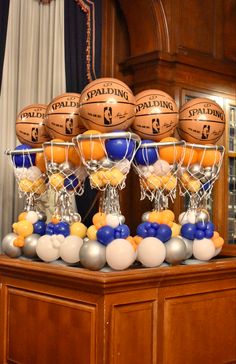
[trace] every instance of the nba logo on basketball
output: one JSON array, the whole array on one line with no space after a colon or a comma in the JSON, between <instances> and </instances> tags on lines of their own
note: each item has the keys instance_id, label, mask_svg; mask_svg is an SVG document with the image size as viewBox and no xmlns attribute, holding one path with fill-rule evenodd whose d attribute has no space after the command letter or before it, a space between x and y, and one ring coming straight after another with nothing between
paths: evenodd
<instances>
[{"instance_id":1,"label":"nba logo on basketball","mask_svg":"<svg viewBox=\"0 0 236 364\"><path fill-rule=\"evenodd\" d=\"M202 131L202 139L208 139L210 131L210 125L204 125Z\"/></svg>"},{"instance_id":2,"label":"nba logo on basketball","mask_svg":"<svg viewBox=\"0 0 236 364\"><path fill-rule=\"evenodd\" d=\"M152 119L152 133L155 134L159 134L160 132L160 123L158 118L156 119Z\"/></svg>"},{"instance_id":3,"label":"nba logo on basketball","mask_svg":"<svg viewBox=\"0 0 236 364\"><path fill-rule=\"evenodd\" d=\"M73 132L73 119L71 118L66 118L65 127L65 132L68 136L68 134L72 134Z\"/></svg>"},{"instance_id":4,"label":"nba logo on basketball","mask_svg":"<svg viewBox=\"0 0 236 364\"><path fill-rule=\"evenodd\" d=\"M104 125L111 125L112 123L112 108L110 107L104 107Z\"/></svg>"},{"instance_id":5,"label":"nba logo on basketball","mask_svg":"<svg viewBox=\"0 0 236 364\"><path fill-rule=\"evenodd\" d=\"M32 128L31 133L31 141L34 142L38 142L38 135L39 137L38 132L38 128Z\"/></svg>"}]
</instances>

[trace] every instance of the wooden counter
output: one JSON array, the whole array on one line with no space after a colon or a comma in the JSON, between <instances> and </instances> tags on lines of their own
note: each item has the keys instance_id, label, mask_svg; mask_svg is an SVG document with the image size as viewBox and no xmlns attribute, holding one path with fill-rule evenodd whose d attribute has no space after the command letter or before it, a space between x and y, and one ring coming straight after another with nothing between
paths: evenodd
<instances>
[{"instance_id":1,"label":"wooden counter","mask_svg":"<svg viewBox=\"0 0 236 364\"><path fill-rule=\"evenodd\" d=\"M27 261L0 256L1 301L0 310L0 363L37 364L192 364L222 364L236 362L236 259L220 259L204 264L148 269L140 268L119 272L95 272L80 268Z\"/></svg>"}]
</instances>

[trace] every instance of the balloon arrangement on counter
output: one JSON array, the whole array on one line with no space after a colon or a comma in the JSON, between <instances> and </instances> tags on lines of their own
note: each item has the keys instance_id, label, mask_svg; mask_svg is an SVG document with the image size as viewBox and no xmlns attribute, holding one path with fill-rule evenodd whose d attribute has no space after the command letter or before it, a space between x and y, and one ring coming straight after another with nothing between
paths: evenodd
<instances>
[{"instance_id":1,"label":"balloon arrangement on counter","mask_svg":"<svg viewBox=\"0 0 236 364\"><path fill-rule=\"evenodd\" d=\"M100 78L88 84L81 93L65 93L54 98L49 105L34 104L24 108L17 116L16 125L16 133L21 144L15 150L10 152L20 195L26 197L25 209L18 217L18 221L13 223L13 231L5 236L2 241L2 252L13 258L22 256L31 259L40 259L46 262L53 262L60 259L67 264L98 271L107 265L110 269L123 270L132 266L157 267L165 262L173 265L180 264L190 258L202 261L208 261L220 252L224 242L211 221L207 206L215 180L218 178L224 151L223 147L214 145L224 133L225 121L224 112L217 103L209 99L198 98L185 103L179 111L174 99L165 92L153 89L143 91L134 96L129 87L121 81L113 78ZM131 236L130 228L125 223L125 218L120 211L119 192L124 186L132 164L138 175L141 189L141 199L148 198L153 202L153 210L145 212L142 217L142 221L137 227L135 236ZM73 196L82 194L84 189L83 182L88 176L91 187L101 191L100 206L99 210L93 217L91 226L87 227L82 223L80 215L74 211L72 204ZM55 208L52 217L46 222L46 215L37 206L37 202L49 189L55 192ZM189 201L187 208L177 219L169 207L169 200L174 203L178 185L182 196L187 196ZM180 141L173 136L176 129L181 137Z\"/></svg>"}]
</instances>

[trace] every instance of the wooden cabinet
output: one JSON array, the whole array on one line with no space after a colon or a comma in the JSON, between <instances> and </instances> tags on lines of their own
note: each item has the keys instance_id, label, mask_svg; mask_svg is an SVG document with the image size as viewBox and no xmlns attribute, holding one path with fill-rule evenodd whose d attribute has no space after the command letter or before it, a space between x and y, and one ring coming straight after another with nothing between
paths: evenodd
<instances>
[{"instance_id":1,"label":"wooden cabinet","mask_svg":"<svg viewBox=\"0 0 236 364\"><path fill-rule=\"evenodd\" d=\"M93 272L82 268L12 259L1 255L0 260L1 300L0 309L0 363L37 364L72 364L76 363L85 364L200 364L219 364L236 362L236 259L217 259L209 263L189 266L163 267L153 269L135 268L120 272Z\"/></svg>"}]
</instances>

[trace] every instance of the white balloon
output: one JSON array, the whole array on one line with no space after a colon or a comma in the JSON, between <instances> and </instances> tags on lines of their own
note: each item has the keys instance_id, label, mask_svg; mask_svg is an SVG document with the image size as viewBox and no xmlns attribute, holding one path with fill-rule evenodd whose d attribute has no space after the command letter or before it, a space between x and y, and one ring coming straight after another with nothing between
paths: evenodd
<instances>
[{"instance_id":1,"label":"white balloon","mask_svg":"<svg viewBox=\"0 0 236 364\"><path fill-rule=\"evenodd\" d=\"M63 260L67 263L73 264L79 262L80 259L79 256L80 249L83 243L83 239L80 238L80 237L73 235L69 235L71 236L66 237L60 247L60 255Z\"/></svg>"},{"instance_id":2,"label":"white balloon","mask_svg":"<svg viewBox=\"0 0 236 364\"><path fill-rule=\"evenodd\" d=\"M119 161L116 165L116 166L124 175L128 173L129 172L131 163L130 162L128 159L126 159Z\"/></svg>"},{"instance_id":3,"label":"white balloon","mask_svg":"<svg viewBox=\"0 0 236 364\"><path fill-rule=\"evenodd\" d=\"M153 165L154 171L156 176L165 176L170 171L171 167L169 164L169 163L164 160L159 159L159 160L156 161Z\"/></svg>"},{"instance_id":4,"label":"white balloon","mask_svg":"<svg viewBox=\"0 0 236 364\"><path fill-rule=\"evenodd\" d=\"M213 241L210 239L205 238L198 240L199 239L195 239L193 242L193 255L196 259L206 261L210 260L215 254L215 247Z\"/></svg>"},{"instance_id":5,"label":"white balloon","mask_svg":"<svg viewBox=\"0 0 236 364\"><path fill-rule=\"evenodd\" d=\"M106 223L107 225L112 227L113 228L114 228L118 227L120 223L120 219L118 214L107 214L106 219Z\"/></svg>"},{"instance_id":6,"label":"white balloon","mask_svg":"<svg viewBox=\"0 0 236 364\"><path fill-rule=\"evenodd\" d=\"M162 241L154 237L147 237L142 240L138 246L138 249L137 254L138 258L137 258L144 266L149 267L155 267L159 266L164 262L166 255L166 250L165 246Z\"/></svg>"},{"instance_id":7,"label":"white balloon","mask_svg":"<svg viewBox=\"0 0 236 364\"><path fill-rule=\"evenodd\" d=\"M29 221L33 224L35 224L39 219L38 214L34 211L29 211L26 216L25 219Z\"/></svg>"},{"instance_id":8,"label":"white balloon","mask_svg":"<svg viewBox=\"0 0 236 364\"><path fill-rule=\"evenodd\" d=\"M215 252L214 256L216 256L221 252L222 248L222 247L218 248L215 248Z\"/></svg>"},{"instance_id":9,"label":"white balloon","mask_svg":"<svg viewBox=\"0 0 236 364\"><path fill-rule=\"evenodd\" d=\"M19 179L19 180L27 178L27 168L16 167L18 168L14 168L14 173L17 179Z\"/></svg>"},{"instance_id":10,"label":"white balloon","mask_svg":"<svg viewBox=\"0 0 236 364\"><path fill-rule=\"evenodd\" d=\"M107 264L113 269L118 270L122 270L126 269L135 262L136 254L133 247L129 241L125 239L116 239L107 245L106 250L106 256Z\"/></svg>"},{"instance_id":11,"label":"white balloon","mask_svg":"<svg viewBox=\"0 0 236 364\"><path fill-rule=\"evenodd\" d=\"M183 225L187 223L190 223L195 224L196 222L196 211L194 210L187 210L189 211L182 212L179 216L178 220L181 225Z\"/></svg>"},{"instance_id":12,"label":"white balloon","mask_svg":"<svg viewBox=\"0 0 236 364\"><path fill-rule=\"evenodd\" d=\"M51 262L56 260L60 257L59 250L59 249L54 247L53 245L53 241L52 236L48 235L44 235L39 238L36 248L36 252L39 258L46 262Z\"/></svg>"},{"instance_id":13,"label":"white balloon","mask_svg":"<svg viewBox=\"0 0 236 364\"><path fill-rule=\"evenodd\" d=\"M37 167L35 166L31 166L31 167L27 169L27 178L31 181L33 182L40 178L40 177L42 174L41 170Z\"/></svg>"},{"instance_id":14,"label":"white balloon","mask_svg":"<svg viewBox=\"0 0 236 364\"><path fill-rule=\"evenodd\" d=\"M53 247L57 249L60 249L61 244L63 243L65 239L64 235L60 234L55 234L51 236L51 239Z\"/></svg>"}]
</instances>

